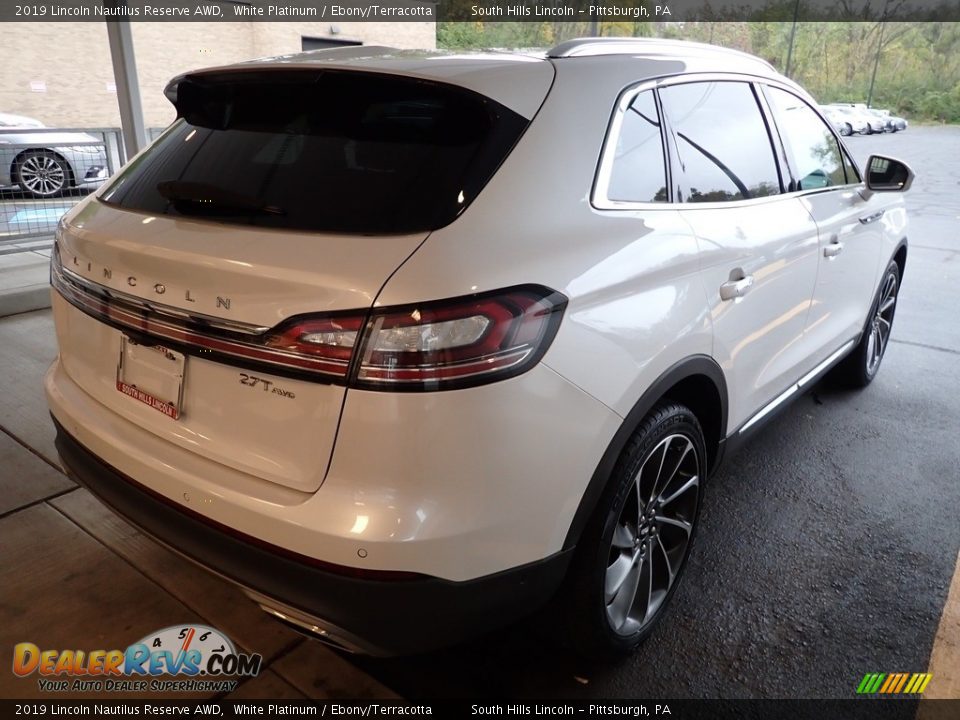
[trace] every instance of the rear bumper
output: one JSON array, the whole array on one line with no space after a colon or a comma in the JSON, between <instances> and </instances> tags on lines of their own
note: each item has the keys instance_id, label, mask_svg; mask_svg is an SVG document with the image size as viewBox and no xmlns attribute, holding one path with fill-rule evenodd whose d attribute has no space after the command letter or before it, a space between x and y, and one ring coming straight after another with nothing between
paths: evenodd
<instances>
[{"instance_id":1,"label":"rear bumper","mask_svg":"<svg viewBox=\"0 0 960 720\"><path fill-rule=\"evenodd\" d=\"M245 536L173 503L119 472L84 447L54 419L57 429L56 445L67 474L119 514L157 540L204 567L242 587L259 604L274 615L346 649L377 655L409 654L459 642L532 613L548 601L560 585L569 564L571 551L560 552L540 561L470 581L456 582L425 576L396 580L382 580L353 577L312 563L306 558Z\"/></svg>"}]
</instances>

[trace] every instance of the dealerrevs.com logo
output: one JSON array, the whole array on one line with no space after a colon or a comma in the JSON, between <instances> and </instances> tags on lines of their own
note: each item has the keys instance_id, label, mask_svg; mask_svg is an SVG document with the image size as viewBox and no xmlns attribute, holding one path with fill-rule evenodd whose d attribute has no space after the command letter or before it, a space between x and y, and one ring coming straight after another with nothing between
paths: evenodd
<instances>
[{"instance_id":1,"label":"dealerrevs.com logo","mask_svg":"<svg viewBox=\"0 0 960 720\"><path fill-rule=\"evenodd\" d=\"M13 672L18 677L38 676L39 690L50 692L139 692L143 691L210 692L232 691L238 683L225 677L256 676L260 670L263 656L238 652L230 639L216 629L201 625L183 625L168 627L151 634L123 649L99 650L42 649L34 643L24 642L14 645ZM186 676L182 679L170 679L169 676Z\"/></svg>"}]
</instances>

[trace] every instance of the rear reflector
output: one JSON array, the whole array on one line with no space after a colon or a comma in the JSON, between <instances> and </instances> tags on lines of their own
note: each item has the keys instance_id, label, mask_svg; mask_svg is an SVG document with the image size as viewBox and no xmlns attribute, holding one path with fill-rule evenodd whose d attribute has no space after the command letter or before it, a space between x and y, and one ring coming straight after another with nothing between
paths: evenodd
<instances>
[{"instance_id":1,"label":"rear reflector","mask_svg":"<svg viewBox=\"0 0 960 720\"><path fill-rule=\"evenodd\" d=\"M184 352L240 366L254 366L272 373L373 389L415 391L451 389L487 383L521 374L539 361L554 338L567 301L564 295L540 286L520 286L500 291L405 307L291 318L271 329L190 313L98 285L63 267L56 247L51 261L51 284L67 301L94 318L141 338L150 338Z\"/></svg>"}]
</instances>

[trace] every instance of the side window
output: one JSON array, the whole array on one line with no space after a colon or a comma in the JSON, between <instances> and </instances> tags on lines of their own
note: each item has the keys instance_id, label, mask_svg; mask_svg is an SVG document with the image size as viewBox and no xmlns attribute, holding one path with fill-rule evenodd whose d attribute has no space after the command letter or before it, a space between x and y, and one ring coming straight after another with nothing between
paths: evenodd
<instances>
[{"instance_id":1,"label":"side window","mask_svg":"<svg viewBox=\"0 0 960 720\"><path fill-rule=\"evenodd\" d=\"M842 152L833 133L823 121L803 100L788 92L775 88L767 87L767 94L775 120L790 157L794 179L790 191L824 188L847 184Z\"/></svg>"},{"instance_id":2,"label":"side window","mask_svg":"<svg viewBox=\"0 0 960 720\"><path fill-rule=\"evenodd\" d=\"M617 139L607 192L607 199L624 202L665 202L667 198L665 164L660 128L660 121L652 91L645 91L638 94L624 115Z\"/></svg>"},{"instance_id":3,"label":"side window","mask_svg":"<svg viewBox=\"0 0 960 720\"><path fill-rule=\"evenodd\" d=\"M748 199L780 194L781 190L780 180L768 131L752 89L748 83L720 81L692 83L669 86L659 90L664 113L675 136L678 153L677 163L682 191L678 200L689 202L712 202Z\"/></svg>"}]
</instances>

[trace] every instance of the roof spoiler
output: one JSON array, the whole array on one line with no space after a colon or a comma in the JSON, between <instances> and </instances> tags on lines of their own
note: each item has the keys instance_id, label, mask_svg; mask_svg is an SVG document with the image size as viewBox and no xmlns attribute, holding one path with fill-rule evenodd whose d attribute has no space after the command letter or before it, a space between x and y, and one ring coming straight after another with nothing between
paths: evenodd
<instances>
[{"instance_id":1,"label":"roof spoiler","mask_svg":"<svg viewBox=\"0 0 960 720\"><path fill-rule=\"evenodd\" d=\"M185 80L200 85L202 79L215 77L220 81L226 80L229 73L272 72L290 70L319 70L324 67L323 60L338 61L387 55L398 52L397 48L388 46L370 45L332 48L255 59L231 65L214 67L187 72L174 77L164 89L164 95L178 109L178 88ZM311 63L308 68L304 63Z\"/></svg>"}]
</instances>

